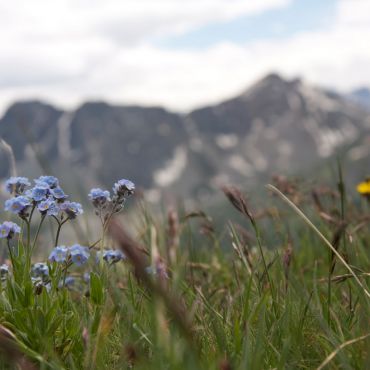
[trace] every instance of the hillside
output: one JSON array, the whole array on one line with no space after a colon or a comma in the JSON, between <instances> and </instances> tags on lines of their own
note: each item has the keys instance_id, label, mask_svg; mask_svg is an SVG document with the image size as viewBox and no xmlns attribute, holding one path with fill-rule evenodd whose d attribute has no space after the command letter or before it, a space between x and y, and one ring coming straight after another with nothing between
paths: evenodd
<instances>
[{"instance_id":1,"label":"hillside","mask_svg":"<svg viewBox=\"0 0 370 370\"><path fill-rule=\"evenodd\" d=\"M286 80L273 73L256 83L240 95L216 105L204 107L183 116L158 107L118 106L102 102L87 102L74 111L65 111L42 102L33 101L16 103L9 108L0 121L0 135L13 149L20 171L25 175L42 172L38 165L40 159L46 172L61 171L88 186L94 182L106 186L119 177L131 178L143 188L154 190L148 194L158 195L158 189L165 190L170 187L177 194L192 194L200 195L226 182L242 183L248 181L255 183L273 173L290 173L308 171L320 162L345 151L347 160L351 162L350 175L355 178L364 172L363 166L370 158L370 114L366 108L350 97L308 85L298 79ZM0 155L3 165L0 171L2 177L9 176L9 159L3 150Z\"/></svg>"}]
</instances>

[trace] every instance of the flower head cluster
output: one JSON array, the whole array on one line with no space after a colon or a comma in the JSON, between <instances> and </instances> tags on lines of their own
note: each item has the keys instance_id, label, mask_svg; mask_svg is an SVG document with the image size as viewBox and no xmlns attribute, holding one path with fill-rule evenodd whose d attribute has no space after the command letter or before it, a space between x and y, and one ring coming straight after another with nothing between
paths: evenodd
<instances>
[{"instance_id":1,"label":"flower head cluster","mask_svg":"<svg viewBox=\"0 0 370 370\"><path fill-rule=\"evenodd\" d=\"M104 207L111 201L110 196L110 192L106 190L103 190L99 188L93 188L88 195L89 198L92 202L95 208L102 208Z\"/></svg>"},{"instance_id":2,"label":"flower head cluster","mask_svg":"<svg viewBox=\"0 0 370 370\"><path fill-rule=\"evenodd\" d=\"M21 230L21 229L18 225L13 222L9 221L4 221L0 226L0 238L4 238L11 239L14 235L15 234L19 234Z\"/></svg>"},{"instance_id":3,"label":"flower head cluster","mask_svg":"<svg viewBox=\"0 0 370 370\"><path fill-rule=\"evenodd\" d=\"M66 201L66 202L60 204L60 210L64 212L70 219L74 219L75 218L79 215L83 214L83 210L81 204L76 202L74 202Z\"/></svg>"},{"instance_id":4,"label":"flower head cluster","mask_svg":"<svg viewBox=\"0 0 370 370\"><path fill-rule=\"evenodd\" d=\"M34 188L30 190L29 194L33 201L38 202L45 200L48 197L50 188L48 184L44 182L36 182L36 184Z\"/></svg>"},{"instance_id":5,"label":"flower head cluster","mask_svg":"<svg viewBox=\"0 0 370 370\"><path fill-rule=\"evenodd\" d=\"M7 191L11 194L16 195L21 195L25 191L26 187L31 185L30 181L25 177L10 177L6 182L5 186Z\"/></svg>"},{"instance_id":6,"label":"flower head cluster","mask_svg":"<svg viewBox=\"0 0 370 370\"><path fill-rule=\"evenodd\" d=\"M88 195L89 199L91 200L93 205L96 209L96 214L104 217L104 220L108 220L112 214L116 213L123 209L126 198L134 193L135 187L134 183L129 180L121 179L114 184L113 189L113 195L112 199L109 191L98 188L93 188Z\"/></svg>"},{"instance_id":7,"label":"flower head cluster","mask_svg":"<svg viewBox=\"0 0 370 370\"><path fill-rule=\"evenodd\" d=\"M64 277L61 282L61 287L69 287L75 283L75 278L71 276L66 276L70 265L82 266L86 264L90 257L90 248L76 244L69 247L57 245L60 231L65 222L75 218L83 213L82 204L67 200L68 197L60 186L57 178L53 176L41 176L34 180L34 187L26 177L10 177L6 183L6 189L13 197L5 201L5 210L14 213L23 219L27 225L26 239L30 248L30 228L33 215L38 211L42 216L32 245L35 246L45 216L51 216L58 222L58 232L56 236L56 247L50 252L48 260L53 263L51 268L49 263L39 262L32 265L30 276L33 283L36 295L41 293L45 287L48 292L52 287L50 277L55 277L53 272L56 267L58 272L61 267L54 264L63 264ZM111 216L122 209L127 198L135 192L135 184L128 180L122 179L114 184L112 196L109 191L98 188L92 188L88 196L95 208L95 212L100 216L104 231ZM11 240L17 234L21 234L21 228L14 222L6 221L0 224L0 238ZM125 259L125 255L121 251L112 249L96 253L99 260L103 260L110 265ZM1 281L9 273L9 267L5 264L0 265ZM90 276L87 272L81 279L89 282Z\"/></svg>"},{"instance_id":8,"label":"flower head cluster","mask_svg":"<svg viewBox=\"0 0 370 370\"><path fill-rule=\"evenodd\" d=\"M38 262L40 263L35 263L32 267L32 273L35 278L40 278L44 279L48 277L49 275L49 268L47 264L46 263Z\"/></svg>"},{"instance_id":9,"label":"flower head cluster","mask_svg":"<svg viewBox=\"0 0 370 370\"><path fill-rule=\"evenodd\" d=\"M59 181L56 177L52 176L40 176L39 178L35 180L36 185L40 185L47 184L48 188L53 189L58 187L59 185Z\"/></svg>"},{"instance_id":10,"label":"flower head cluster","mask_svg":"<svg viewBox=\"0 0 370 370\"><path fill-rule=\"evenodd\" d=\"M52 176L41 176L35 180L35 186L28 194L35 202L39 202L48 199L48 198L59 202L64 200L68 197L64 192L59 186L59 181L56 177Z\"/></svg>"},{"instance_id":11,"label":"flower head cluster","mask_svg":"<svg viewBox=\"0 0 370 370\"><path fill-rule=\"evenodd\" d=\"M105 261L110 264L113 264L125 259L126 258L124 254L121 251L117 250L103 250L105 251L100 252L102 251L97 252L97 261L98 263L101 257L102 257L104 261Z\"/></svg>"},{"instance_id":12,"label":"flower head cluster","mask_svg":"<svg viewBox=\"0 0 370 370\"><path fill-rule=\"evenodd\" d=\"M58 216L60 212L64 212L71 219L82 213L82 206L78 203L66 201L67 196L59 185L59 180L53 176L41 176L34 180L35 185L33 188L25 189L32 184L30 182L26 177L12 177L7 180L6 185L7 190L15 196L5 202L5 210L9 211L20 216L23 219L28 217L30 208L34 209L35 208L43 215L54 216L54 217Z\"/></svg>"},{"instance_id":13,"label":"flower head cluster","mask_svg":"<svg viewBox=\"0 0 370 370\"><path fill-rule=\"evenodd\" d=\"M90 256L89 248L76 244L70 247L60 246L55 247L52 251L49 256L49 260L52 262L62 263L66 262L70 259L72 262L78 266L81 266L86 263Z\"/></svg>"},{"instance_id":14,"label":"flower head cluster","mask_svg":"<svg viewBox=\"0 0 370 370\"><path fill-rule=\"evenodd\" d=\"M1 280L4 280L9 273L9 266L5 264L1 264L3 265L0 265L0 276Z\"/></svg>"},{"instance_id":15,"label":"flower head cluster","mask_svg":"<svg viewBox=\"0 0 370 370\"><path fill-rule=\"evenodd\" d=\"M125 179L121 179L115 183L113 187L113 191L116 196L122 197L126 197L133 194L135 190L135 184L129 180Z\"/></svg>"}]
</instances>

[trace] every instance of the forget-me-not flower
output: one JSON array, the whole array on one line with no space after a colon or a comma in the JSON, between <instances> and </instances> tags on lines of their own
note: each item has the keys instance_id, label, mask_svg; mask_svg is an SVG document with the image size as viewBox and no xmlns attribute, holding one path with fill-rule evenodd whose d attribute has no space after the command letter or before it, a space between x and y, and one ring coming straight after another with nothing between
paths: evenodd
<instances>
[{"instance_id":1,"label":"forget-me-not flower","mask_svg":"<svg viewBox=\"0 0 370 370\"><path fill-rule=\"evenodd\" d=\"M35 277L39 277L44 278L48 276L49 274L49 268L47 264L46 263L38 262L40 263L35 263L32 267L32 272Z\"/></svg>"},{"instance_id":2,"label":"forget-me-not flower","mask_svg":"<svg viewBox=\"0 0 370 370\"><path fill-rule=\"evenodd\" d=\"M26 211L30 205L30 201L27 197L23 196L17 196L6 201L5 204L5 210L20 215Z\"/></svg>"},{"instance_id":3,"label":"forget-me-not flower","mask_svg":"<svg viewBox=\"0 0 370 370\"><path fill-rule=\"evenodd\" d=\"M10 193L14 195L21 195L24 191L26 187L31 185L30 181L25 177L10 177L6 182L5 184L6 190Z\"/></svg>"},{"instance_id":4,"label":"forget-me-not flower","mask_svg":"<svg viewBox=\"0 0 370 370\"><path fill-rule=\"evenodd\" d=\"M38 182L35 186L35 187L31 189L31 197L34 201L39 202L46 199L49 193L49 186L47 183L43 182Z\"/></svg>"},{"instance_id":5,"label":"forget-me-not flower","mask_svg":"<svg viewBox=\"0 0 370 370\"><path fill-rule=\"evenodd\" d=\"M55 188L59 186L59 181L56 177L52 176L40 176L38 179L34 180L37 186L38 185L44 183L44 184L46 183L50 189L51 189Z\"/></svg>"},{"instance_id":6,"label":"forget-me-not flower","mask_svg":"<svg viewBox=\"0 0 370 370\"><path fill-rule=\"evenodd\" d=\"M21 230L21 229L16 223L9 221L4 221L0 226L0 238L6 238L11 239L14 235L15 233L19 234Z\"/></svg>"},{"instance_id":7,"label":"forget-me-not flower","mask_svg":"<svg viewBox=\"0 0 370 370\"><path fill-rule=\"evenodd\" d=\"M109 191L100 189L101 188L93 188L88 195L89 198L92 202L95 207L100 207L105 205L106 203L111 201Z\"/></svg>"},{"instance_id":8,"label":"forget-me-not flower","mask_svg":"<svg viewBox=\"0 0 370 370\"><path fill-rule=\"evenodd\" d=\"M55 262L62 263L67 261L68 252L68 248L67 248L64 246L56 246L51 252L49 256L49 260L52 262Z\"/></svg>"},{"instance_id":9,"label":"forget-me-not flower","mask_svg":"<svg viewBox=\"0 0 370 370\"><path fill-rule=\"evenodd\" d=\"M83 211L82 207L80 203L67 201L63 203L60 206L61 211L65 212L70 219L74 219L75 218L79 215L83 213Z\"/></svg>"},{"instance_id":10,"label":"forget-me-not flower","mask_svg":"<svg viewBox=\"0 0 370 370\"><path fill-rule=\"evenodd\" d=\"M5 264L1 264L3 265L0 265L0 277L3 278L7 275L8 275L9 271L9 266Z\"/></svg>"},{"instance_id":11,"label":"forget-me-not flower","mask_svg":"<svg viewBox=\"0 0 370 370\"><path fill-rule=\"evenodd\" d=\"M120 180L114 184L113 189L114 194L118 196L122 196L124 197L133 194L135 190L135 184L129 180L125 179L122 179Z\"/></svg>"},{"instance_id":12,"label":"forget-me-not flower","mask_svg":"<svg viewBox=\"0 0 370 370\"><path fill-rule=\"evenodd\" d=\"M37 206L37 207L41 214L46 214L52 216L57 216L60 210L59 206L56 203L53 199L49 198L45 200L40 202Z\"/></svg>"},{"instance_id":13,"label":"forget-me-not flower","mask_svg":"<svg viewBox=\"0 0 370 370\"><path fill-rule=\"evenodd\" d=\"M88 259L90 255L90 252L88 248L77 244L70 247L69 250L72 261L74 263L78 266L80 266L84 264Z\"/></svg>"},{"instance_id":14,"label":"forget-me-not flower","mask_svg":"<svg viewBox=\"0 0 370 370\"><path fill-rule=\"evenodd\" d=\"M51 194L56 200L61 201L65 200L68 196L69 195L66 195L62 189L63 188L57 187L49 190Z\"/></svg>"}]
</instances>

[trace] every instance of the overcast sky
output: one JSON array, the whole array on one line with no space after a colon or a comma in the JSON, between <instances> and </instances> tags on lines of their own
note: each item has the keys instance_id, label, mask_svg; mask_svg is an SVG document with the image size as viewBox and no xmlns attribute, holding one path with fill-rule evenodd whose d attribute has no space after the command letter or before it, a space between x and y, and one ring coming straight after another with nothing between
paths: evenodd
<instances>
[{"instance_id":1,"label":"overcast sky","mask_svg":"<svg viewBox=\"0 0 370 370\"><path fill-rule=\"evenodd\" d=\"M109 0L0 0L0 113L14 100L37 98L49 101L62 107L71 108L88 99L103 99L116 103L159 104L174 110L186 110L208 103L216 102L237 94L268 72L277 71L288 77L301 76L309 82L346 91L357 86L370 85L370 0Z\"/></svg>"}]
</instances>

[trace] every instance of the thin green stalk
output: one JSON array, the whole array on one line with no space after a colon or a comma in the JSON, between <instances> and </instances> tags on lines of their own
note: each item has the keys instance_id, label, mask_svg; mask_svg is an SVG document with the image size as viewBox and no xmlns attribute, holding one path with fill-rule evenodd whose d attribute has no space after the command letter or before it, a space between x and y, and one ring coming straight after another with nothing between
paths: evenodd
<instances>
[{"instance_id":1,"label":"thin green stalk","mask_svg":"<svg viewBox=\"0 0 370 370\"><path fill-rule=\"evenodd\" d=\"M30 244L30 222L29 220L25 220L27 228L27 236L26 234L27 241L26 246L26 250L29 250Z\"/></svg>"},{"instance_id":2,"label":"thin green stalk","mask_svg":"<svg viewBox=\"0 0 370 370\"><path fill-rule=\"evenodd\" d=\"M324 242L332 251L346 268L354 278L356 282L361 288L367 297L370 298L370 293L361 281L353 270L344 259L340 254L331 244L328 240L318 229L308 218L296 205L279 190L274 186L268 183L267 188L275 193L291 207L305 222L309 227L315 231L315 232Z\"/></svg>"},{"instance_id":3,"label":"thin green stalk","mask_svg":"<svg viewBox=\"0 0 370 370\"><path fill-rule=\"evenodd\" d=\"M31 262L31 258L30 241L31 235L30 221L26 219L24 219L26 223L27 227L27 237L26 235L27 241L26 246L24 250L25 250L26 261L25 266L26 267L24 271L26 274L29 270L30 272Z\"/></svg>"},{"instance_id":4,"label":"thin green stalk","mask_svg":"<svg viewBox=\"0 0 370 370\"><path fill-rule=\"evenodd\" d=\"M339 160L338 161L338 166L339 182L338 186L340 194L341 217L341 220L344 224L345 220L345 214L346 196L344 180L341 166ZM348 281L348 288L349 304L349 308L350 314L352 311L352 290L351 285ZM343 248L344 250L348 255L347 250L346 235L344 232L343 239Z\"/></svg>"},{"instance_id":5,"label":"thin green stalk","mask_svg":"<svg viewBox=\"0 0 370 370\"><path fill-rule=\"evenodd\" d=\"M33 205L33 206L30 213L28 220L29 223L31 223L32 218L34 211L36 207L36 205Z\"/></svg>"},{"instance_id":6,"label":"thin green stalk","mask_svg":"<svg viewBox=\"0 0 370 370\"><path fill-rule=\"evenodd\" d=\"M330 328L331 325L331 287L332 263L332 254L329 248L328 253L328 283L327 290L327 321Z\"/></svg>"},{"instance_id":7,"label":"thin green stalk","mask_svg":"<svg viewBox=\"0 0 370 370\"><path fill-rule=\"evenodd\" d=\"M274 288L267 265L263 250L260 232L258 227L254 219L252 218L251 217L251 222L256 236L257 242L263 263L264 267L264 273L266 274L270 288L272 298L273 302L273 306L275 314L276 316L278 312L276 304L276 298Z\"/></svg>"},{"instance_id":8,"label":"thin green stalk","mask_svg":"<svg viewBox=\"0 0 370 370\"><path fill-rule=\"evenodd\" d=\"M101 248L102 251L104 248L105 235L110 221L112 217L115 212L115 209L118 203L116 199L112 204L112 208L110 212L107 216L106 220L103 221L102 228Z\"/></svg>"},{"instance_id":9,"label":"thin green stalk","mask_svg":"<svg viewBox=\"0 0 370 370\"><path fill-rule=\"evenodd\" d=\"M12 250L10 244L10 240L11 239L7 238L7 245L9 253L9 257L10 257L13 268L14 268L14 258Z\"/></svg>"},{"instance_id":10,"label":"thin green stalk","mask_svg":"<svg viewBox=\"0 0 370 370\"><path fill-rule=\"evenodd\" d=\"M46 217L46 213L45 215L42 215L41 218L38 228L33 241L31 251L31 255L35 247L40 231L43 223Z\"/></svg>"},{"instance_id":11,"label":"thin green stalk","mask_svg":"<svg viewBox=\"0 0 370 370\"><path fill-rule=\"evenodd\" d=\"M62 226L70 219L68 218L67 217L64 221L60 222L56 217L54 217L57 221L58 222L58 226L55 240L55 248L58 245L59 239L60 234Z\"/></svg>"}]
</instances>

